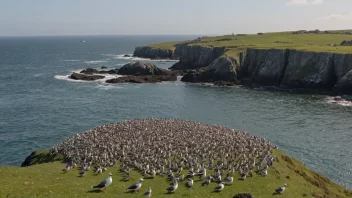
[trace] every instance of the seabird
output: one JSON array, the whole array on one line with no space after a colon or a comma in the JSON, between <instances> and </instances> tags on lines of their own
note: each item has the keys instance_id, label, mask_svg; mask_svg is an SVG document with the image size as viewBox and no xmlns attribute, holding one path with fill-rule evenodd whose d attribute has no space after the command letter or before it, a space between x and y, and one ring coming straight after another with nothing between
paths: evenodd
<instances>
[{"instance_id":1,"label":"seabird","mask_svg":"<svg viewBox=\"0 0 352 198\"><path fill-rule=\"evenodd\" d=\"M144 179L140 178L137 183L132 185L125 190L133 191L137 191L141 188L143 180Z\"/></svg>"},{"instance_id":2,"label":"seabird","mask_svg":"<svg viewBox=\"0 0 352 198\"><path fill-rule=\"evenodd\" d=\"M281 194L285 191L285 187L287 187L286 183L285 185L284 183L282 186L275 190L276 195L277 194Z\"/></svg>"},{"instance_id":3,"label":"seabird","mask_svg":"<svg viewBox=\"0 0 352 198\"><path fill-rule=\"evenodd\" d=\"M79 174L80 177L84 177L86 173L86 170L84 169L82 169Z\"/></svg>"},{"instance_id":4,"label":"seabird","mask_svg":"<svg viewBox=\"0 0 352 198\"><path fill-rule=\"evenodd\" d=\"M168 193L172 193L178 188L178 184L177 180L174 180L174 183L166 189L168 192Z\"/></svg>"},{"instance_id":5,"label":"seabird","mask_svg":"<svg viewBox=\"0 0 352 198\"><path fill-rule=\"evenodd\" d=\"M149 197L151 197L152 193L152 190L149 186L148 190L144 193L144 196Z\"/></svg>"},{"instance_id":6,"label":"seabird","mask_svg":"<svg viewBox=\"0 0 352 198\"><path fill-rule=\"evenodd\" d=\"M231 185L233 182L233 177L232 176L228 176L225 180L226 181L224 181L226 185Z\"/></svg>"},{"instance_id":7,"label":"seabird","mask_svg":"<svg viewBox=\"0 0 352 198\"><path fill-rule=\"evenodd\" d=\"M95 188L104 189L111 185L112 181L112 175L110 172L108 176L107 178L108 179L106 179L99 184L95 186L92 186L92 188Z\"/></svg>"},{"instance_id":8,"label":"seabird","mask_svg":"<svg viewBox=\"0 0 352 198\"><path fill-rule=\"evenodd\" d=\"M189 180L187 183L187 187L189 187L189 188L193 186L193 181L190 177L188 180Z\"/></svg>"},{"instance_id":9,"label":"seabird","mask_svg":"<svg viewBox=\"0 0 352 198\"><path fill-rule=\"evenodd\" d=\"M215 192L219 192L223 190L224 188L224 183L222 182L217 186L216 186L214 190Z\"/></svg>"}]
</instances>

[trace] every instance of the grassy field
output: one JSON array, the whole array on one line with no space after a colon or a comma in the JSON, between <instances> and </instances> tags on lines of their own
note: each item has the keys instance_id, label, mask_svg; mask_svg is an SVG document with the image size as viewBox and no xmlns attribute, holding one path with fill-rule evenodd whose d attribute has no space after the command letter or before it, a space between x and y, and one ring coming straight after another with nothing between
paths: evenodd
<instances>
[{"instance_id":1,"label":"grassy field","mask_svg":"<svg viewBox=\"0 0 352 198\"><path fill-rule=\"evenodd\" d=\"M244 181L239 180L236 175L233 185L225 187L223 191L219 193L212 192L216 184L214 183L207 187L202 187L198 178L194 178L195 183L193 187L189 189L184 186L185 182L180 183L177 191L173 194L167 194L165 189L169 186L169 182L163 177L158 176L153 179L145 179L141 191L136 193L126 193L125 190L128 186L136 182L141 176L138 172L133 171L129 181L122 180L122 173L118 172L118 167L111 168L106 172L100 175L96 175L89 171L84 178L78 177L79 171L75 169L63 174L60 170L66 165L58 161L34 165L29 167L0 167L0 197L104 197L119 197L123 198L136 197L143 197L143 194L150 186L153 191L152 197L166 197L170 198L187 197L229 197L233 197L236 193L245 192L251 193L256 198L277 197L288 198L311 197L324 197L328 198L341 197L352 197L352 192L347 190L342 187L335 184L316 173L308 169L300 162L287 156L279 151L275 151L274 155L277 156L278 162L275 162L273 167L269 167L269 173L267 177L255 174ZM110 171L113 175L113 184L104 191L96 190L92 191L91 186L95 185L106 178ZM284 183L288 185L284 194L277 195L273 195L274 190Z\"/></svg>"},{"instance_id":2,"label":"grassy field","mask_svg":"<svg viewBox=\"0 0 352 198\"><path fill-rule=\"evenodd\" d=\"M236 36L230 35L211 37L205 37L201 38L199 42L192 45L208 46L215 47L226 47L228 50L227 55L235 56L239 52L244 50L248 48L263 49L292 49L306 51L322 52L345 53L352 53L352 46L339 46L343 40L352 40L352 35L340 34L292 34L292 32L281 32L277 33L265 33L261 35L254 34L242 36L234 35ZM170 43L153 44L149 46L156 48L161 48L174 49L174 45L178 42L168 42ZM352 31L350 30L343 30L346 31Z\"/></svg>"}]
</instances>

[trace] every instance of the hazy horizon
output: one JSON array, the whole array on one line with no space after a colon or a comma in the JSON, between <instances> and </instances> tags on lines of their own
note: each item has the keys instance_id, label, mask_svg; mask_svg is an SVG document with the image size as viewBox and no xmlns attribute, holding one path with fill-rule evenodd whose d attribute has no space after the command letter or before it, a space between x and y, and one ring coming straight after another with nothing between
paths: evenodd
<instances>
[{"instance_id":1,"label":"hazy horizon","mask_svg":"<svg viewBox=\"0 0 352 198\"><path fill-rule=\"evenodd\" d=\"M221 35L235 33L246 33L292 31L301 29L314 30L312 29L328 30L351 29L352 13L349 9L352 5L352 1L346 0L252 0L245 1L235 0L224 0L216 2L209 0L181 0L177 1L153 0L148 1L138 0L125 1L119 0L104 0L100 1L88 0L77 0L73 1L65 0L57 1L37 0L33 2L17 0L3 0L0 9L0 36L115 36L182 35Z\"/></svg>"}]
</instances>

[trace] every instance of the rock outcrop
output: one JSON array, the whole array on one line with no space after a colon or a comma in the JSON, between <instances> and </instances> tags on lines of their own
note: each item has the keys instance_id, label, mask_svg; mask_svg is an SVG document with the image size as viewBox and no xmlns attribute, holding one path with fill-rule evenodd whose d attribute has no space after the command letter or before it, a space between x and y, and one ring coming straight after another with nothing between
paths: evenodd
<instances>
[{"instance_id":1,"label":"rock outcrop","mask_svg":"<svg viewBox=\"0 0 352 198\"><path fill-rule=\"evenodd\" d=\"M105 76L97 75L89 75L77 73L73 72L70 77L72 79L77 80L92 81L105 78Z\"/></svg>"},{"instance_id":2,"label":"rock outcrop","mask_svg":"<svg viewBox=\"0 0 352 198\"><path fill-rule=\"evenodd\" d=\"M38 150L33 152L28 156L27 156L23 163L22 162L21 167L23 167L32 166L32 165L45 163L57 161L63 161L65 160L63 156L59 154L53 154L46 150Z\"/></svg>"},{"instance_id":3,"label":"rock outcrop","mask_svg":"<svg viewBox=\"0 0 352 198\"><path fill-rule=\"evenodd\" d=\"M164 81L175 81L177 80L177 76L175 75L162 75L156 76L151 75L148 75L144 76L128 76L111 79L107 80L106 83L156 83Z\"/></svg>"},{"instance_id":4,"label":"rock outcrop","mask_svg":"<svg viewBox=\"0 0 352 198\"><path fill-rule=\"evenodd\" d=\"M175 50L159 48L155 48L147 46L142 46L144 47L139 47L135 48L135 50L133 54L133 56L145 58L158 59L177 59L177 56L175 56L174 51Z\"/></svg>"},{"instance_id":5,"label":"rock outcrop","mask_svg":"<svg viewBox=\"0 0 352 198\"><path fill-rule=\"evenodd\" d=\"M169 68L172 70L174 70L195 69L208 66L210 64L216 59L223 55L225 51L225 47L221 47L217 48L204 46L184 44L179 44L181 45L176 45L175 53L179 54L180 58L180 61Z\"/></svg>"},{"instance_id":6,"label":"rock outcrop","mask_svg":"<svg viewBox=\"0 0 352 198\"><path fill-rule=\"evenodd\" d=\"M129 63L125 65L118 70L118 74L123 75L133 75L137 76L146 75L170 75L171 73L171 72L165 69L159 68L155 65L151 63L146 63L136 62L134 63Z\"/></svg>"},{"instance_id":7,"label":"rock outcrop","mask_svg":"<svg viewBox=\"0 0 352 198\"><path fill-rule=\"evenodd\" d=\"M352 70L349 71L349 72L336 83L333 89L334 93L339 94L352 94Z\"/></svg>"},{"instance_id":8,"label":"rock outcrop","mask_svg":"<svg viewBox=\"0 0 352 198\"><path fill-rule=\"evenodd\" d=\"M83 74L91 75L96 74L116 74L118 73L118 69L114 69L106 71L107 70L99 70L92 68L88 68L86 69L81 71L80 73ZM104 69L103 66L102 69Z\"/></svg>"},{"instance_id":9,"label":"rock outcrop","mask_svg":"<svg viewBox=\"0 0 352 198\"><path fill-rule=\"evenodd\" d=\"M230 85L229 84L228 82L233 85L237 83L237 76L236 69L235 69L237 64L236 60L230 57L227 57L223 56L215 60L207 67L196 70L192 70L187 73L182 77L181 81L188 82L196 83L197 82L223 82L218 84Z\"/></svg>"}]
</instances>

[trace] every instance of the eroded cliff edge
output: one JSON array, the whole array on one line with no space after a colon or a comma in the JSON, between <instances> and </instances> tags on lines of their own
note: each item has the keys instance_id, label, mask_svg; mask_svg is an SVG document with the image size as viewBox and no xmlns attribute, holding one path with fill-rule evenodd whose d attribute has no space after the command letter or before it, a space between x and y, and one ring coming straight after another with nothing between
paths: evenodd
<instances>
[{"instance_id":1,"label":"eroded cliff edge","mask_svg":"<svg viewBox=\"0 0 352 198\"><path fill-rule=\"evenodd\" d=\"M200 46L192 42L176 44L174 50L170 52L168 58L179 58L180 61L173 65L170 70L187 70L188 72L182 80L188 82L217 82L219 81L232 82L236 84L252 84L260 86L276 86L281 88L294 89L307 89L331 92L338 94L352 94L352 54L344 54L324 52L314 52L285 49L245 49L239 52L234 56L230 56L226 55L227 48L223 47ZM142 57L152 58L156 55L148 56L146 52ZM139 53L140 49L138 47L135 52ZM161 57L162 53L156 57Z\"/></svg>"}]
</instances>

